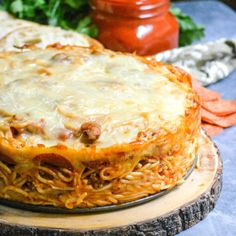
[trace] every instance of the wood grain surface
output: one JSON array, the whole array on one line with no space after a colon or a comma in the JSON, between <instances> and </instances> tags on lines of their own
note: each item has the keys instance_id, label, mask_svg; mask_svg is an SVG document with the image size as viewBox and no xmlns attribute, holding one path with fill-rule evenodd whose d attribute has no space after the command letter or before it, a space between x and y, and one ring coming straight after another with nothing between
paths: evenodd
<instances>
[{"instance_id":1,"label":"wood grain surface","mask_svg":"<svg viewBox=\"0 0 236 236\"><path fill-rule=\"evenodd\" d=\"M68 215L37 213L10 208L5 206L0 206L0 235L3 236L30 236L34 235L47 236L67 236L94 235L98 236L115 235L161 236L170 235L174 235L182 231L191 227L206 217L214 207L220 193L222 185L222 163L217 147L206 137L203 138L199 154L198 166L184 183L166 195L160 198L136 207L122 210L104 213L96 214Z\"/></svg>"}]
</instances>

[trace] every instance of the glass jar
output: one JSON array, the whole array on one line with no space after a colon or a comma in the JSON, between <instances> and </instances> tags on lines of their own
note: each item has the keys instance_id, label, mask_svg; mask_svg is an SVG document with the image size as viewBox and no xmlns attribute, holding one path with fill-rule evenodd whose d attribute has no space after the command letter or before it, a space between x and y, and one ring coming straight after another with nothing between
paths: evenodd
<instances>
[{"instance_id":1,"label":"glass jar","mask_svg":"<svg viewBox=\"0 0 236 236\"><path fill-rule=\"evenodd\" d=\"M169 12L170 2L169 0L91 0L90 2L92 10L92 16L94 23L98 26L99 30L98 40L103 43L105 47L117 51L136 53L140 55L151 55L166 50L174 48L178 46L178 24L176 18Z\"/></svg>"}]
</instances>

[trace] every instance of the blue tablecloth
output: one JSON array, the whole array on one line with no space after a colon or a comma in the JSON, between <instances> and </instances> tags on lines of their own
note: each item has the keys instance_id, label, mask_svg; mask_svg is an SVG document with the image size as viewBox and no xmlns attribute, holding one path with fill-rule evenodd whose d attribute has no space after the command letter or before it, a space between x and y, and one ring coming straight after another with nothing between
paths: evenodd
<instances>
[{"instance_id":1,"label":"blue tablecloth","mask_svg":"<svg viewBox=\"0 0 236 236\"><path fill-rule=\"evenodd\" d=\"M225 129L223 133L215 137L214 139L220 150L224 165L223 174L223 189L220 198L217 203L216 207L208 216L208 217L193 227L181 233L180 236L236 236L236 126L226 129ZM222 3L217 1L201 1L193 1L183 2L175 4L188 14L191 15L194 20L202 24L206 27L206 37L201 41L203 42L215 40L221 38L232 38L236 39L236 12ZM232 74L222 81L210 86L210 88L221 93L225 99L236 99L236 70Z\"/></svg>"}]
</instances>

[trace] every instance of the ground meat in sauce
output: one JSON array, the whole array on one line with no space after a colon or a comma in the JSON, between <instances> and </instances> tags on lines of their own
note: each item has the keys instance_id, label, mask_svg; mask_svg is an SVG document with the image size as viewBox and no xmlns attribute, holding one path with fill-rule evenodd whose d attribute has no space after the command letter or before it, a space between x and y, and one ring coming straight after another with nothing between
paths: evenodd
<instances>
[{"instance_id":1,"label":"ground meat in sauce","mask_svg":"<svg viewBox=\"0 0 236 236\"><path fill-rule=\"evenodd\" d=\"M101 129L99 125L97 123L93 122L86 122L81 125L80 130L82 133L84 137L88 139L88 141L96 141L99 137L101 134Z\"/></svg>"}]
</instances>

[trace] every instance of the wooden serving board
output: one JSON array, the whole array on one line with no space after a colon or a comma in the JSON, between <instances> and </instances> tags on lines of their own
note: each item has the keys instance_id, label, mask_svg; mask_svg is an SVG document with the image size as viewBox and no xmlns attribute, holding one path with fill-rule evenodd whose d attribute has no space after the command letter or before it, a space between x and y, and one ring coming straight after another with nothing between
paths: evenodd
<instances>
[{"instance_id":1,"label":"wooden serving board","mask_svg":"<svg viewBox=\"0 0 236 236\"><path fill-rule=\"evenodd\" d=\"M37 213L15 209L4 206L0 206L0 235L19 236L37 235L44 236L52 236L97 235L111 235L124 236L122 235L155 236L174 235L194 225L206 217L209 212L213 209L221 191L222 183L222 162L217 148L208 137L204 137L200 150L198 166L184 183L169 193L157 199L138 206L122 210L104 213L72 215Z\"/></svg>"}]
</instances>

